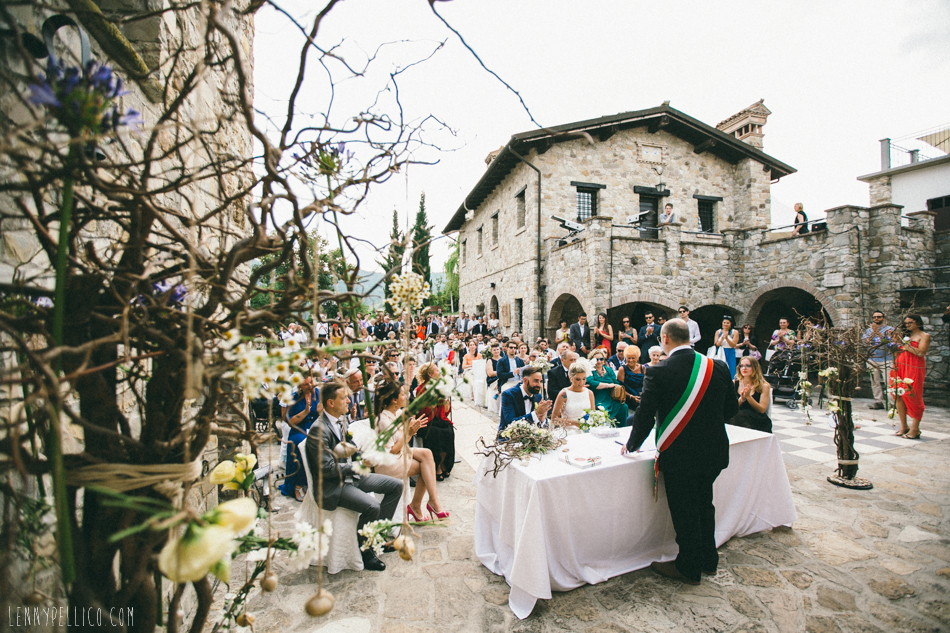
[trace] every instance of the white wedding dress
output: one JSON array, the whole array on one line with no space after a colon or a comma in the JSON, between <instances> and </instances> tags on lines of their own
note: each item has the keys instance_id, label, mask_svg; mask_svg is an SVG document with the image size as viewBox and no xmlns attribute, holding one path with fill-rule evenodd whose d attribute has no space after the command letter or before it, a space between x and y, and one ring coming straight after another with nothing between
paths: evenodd
<instances>
[{"instance_id":1,"label":"white wedding dress","mask_svg":"<svg viewBox=\"0 0 950 633\"><path fill-rule=\"evenodd\" d=\"M578 393L574 392L569 389L565 389L561 392L565 394L566 400L564 408L561 414L561 418L572 420L580 420L586 415L585 410L591 408L590 399L590 390L585 388L583 392Z\"/></svg>"}]
</instances>

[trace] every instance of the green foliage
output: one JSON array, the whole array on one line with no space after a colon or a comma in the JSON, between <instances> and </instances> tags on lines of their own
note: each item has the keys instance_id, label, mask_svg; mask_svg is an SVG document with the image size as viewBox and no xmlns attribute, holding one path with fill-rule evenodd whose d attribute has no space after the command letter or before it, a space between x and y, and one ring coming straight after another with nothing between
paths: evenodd
<instances>
[{"instance_id":1,"label":"green foliage","mask_svg":"<svg viewBox=\"0 0 950 633\"><path fill-rule=\"evenodd\" d=\"M434 227L429 225L425 207L425 195L423 191L420 200L419 209L416 215L414 224L411 230L413 251L412 262L412 270L423 277L427 281L431 281L431 270L429 250L429 244L432 238L431 232Z\"/></svg>"},{"instance_id":2,"label":"green foliage","mask_svg":"<svg viewBox=\"0 0 950 633\"><path fill-rule=\"evenodd\" d=\"M405 252L405 238L399 229L398 217L398 213L396 209L393 210L393 224L390 236L390 241L386 258L382 261L377 263L382 267L384 274L394 271L398 272ZM390 281L388 277L385 281L385 296L390 297ZM394 315L394 311L389 303L384 302L385 309L390 315Z\"/></svg>"},{"instance_id":3,"label":"green foliage","mask_svg":"<svg viewBox=\"0 0 950 633\"><path fill-rule=\"evenodd\" d=\"M339 248L330 250L326 239L317 235L315 230L309 233L307 239L307 252L305 256L309 262L314 262L314 250L318 252L319 267L318 276L318 290L333 291L336 281L343 278L352 267L347 265ZM292 264L305 255L300 253L301 242L297 243L297 251L293 257L286 258L277 266L258 281L258 291L251 296L250 304L253 309L266 309L280 293L288 288L289 275L294 274ZM281 257L277 254L260 257L251 267L255 271ZM322 305L323 313L335 318L340 310L334 302L327 301ZM298 271L296 284L303 284L302 276Z\"/></svg>"}]
</instances>

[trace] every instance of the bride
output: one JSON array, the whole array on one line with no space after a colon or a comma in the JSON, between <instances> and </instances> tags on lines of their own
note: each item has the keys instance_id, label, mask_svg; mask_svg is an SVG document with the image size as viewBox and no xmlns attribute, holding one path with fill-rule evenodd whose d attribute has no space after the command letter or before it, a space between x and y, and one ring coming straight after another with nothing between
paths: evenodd
<instances>
[{"instance_id":1,"label":"bride","mask_svg":"<svg viewBox=\"0 0 950 633\"><path fill-rule=\"evenodd\" d=\"M564 426L579 426L579 421L586 416L585 409L595 409L595 401L593 392L586 387L587 368L581 362L576 362L571 365L568 374L571 382L571 386L561 391L557 397L554 405L552 418L555 422Z\"/></svg>"}]
</instances>

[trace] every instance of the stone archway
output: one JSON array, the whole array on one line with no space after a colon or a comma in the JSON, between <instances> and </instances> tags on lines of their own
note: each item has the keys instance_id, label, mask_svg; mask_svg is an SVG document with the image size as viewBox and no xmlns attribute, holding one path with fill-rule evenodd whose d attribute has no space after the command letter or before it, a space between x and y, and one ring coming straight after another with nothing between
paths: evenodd
<instances>
[{"instance_id":1,"label":"stone archway","mask_svg":"<svg viewBox=\"0 0 950 633\"><path fill-rule=\"evenodd\" d=\"M690 310L690 319L696 321L700 328L701 340L695 346L695 350L705 353L714 343L716 331L722 327L722 322L726 316L731 316L735 327L740 330L743 322L740 318L740 313L735 309L722 304L710 304Z\"/></svg>"},{"instance_id":2,"label":"stone archway","mask_svg":"<svg viewBox=\"0 0 950 633\"><path fill-rule=\"evenodd\" d=\"M552 302L547 321L546 333L547 337L553 341L554 332L559 328L562 320L566 321L569 326L576 322L581 313L587 313L577 296L569 292L565 292L558 295L556 299Z\"/></svg>"},{"instance_id":3,"label":"stone archway","mask_svg":"<svg viewBox=\"0 0 950 633\"><path fill-rule=\"evenodd\" d=\"M745 322L751 324L760 345L767 345L773 330L777 329L779 318L788 318L791 329L796 329L804 318L810 318L816 321L823 321L826 326L840 326L843 320L830 298L812 285L802 281L771 282L759 288L749 300Z\"/></svg>"},{"instance_id":4,"label":"stone archway","mask_svg":"<svg viewBox=\"0 0 950 633\"><path fill-rule=\"evenodd\" d=\"M493 295L491 298L489 306L489 319L491 314L494 314L496 319L500 318L499 309L499 305L498 301L497 296Z\"/></svg>"}]
</instances>

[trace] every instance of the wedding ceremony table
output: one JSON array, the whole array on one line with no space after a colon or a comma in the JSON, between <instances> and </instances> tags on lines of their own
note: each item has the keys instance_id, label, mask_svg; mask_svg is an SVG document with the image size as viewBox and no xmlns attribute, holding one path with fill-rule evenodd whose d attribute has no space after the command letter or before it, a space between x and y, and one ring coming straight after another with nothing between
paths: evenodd
<instances>
[{"instance_id":1,"label":"wedding ceremony table","mask_svg":"<svg viewBox=\"0 0 950 633\"><path fill-rule=\"evenodd\" d=\"M617 442L626 443L630 427L618 429L619 436L601 439L591 434L568 435L568 444L542 456L533 456L527 463L516 460L494 478L491 472L492 458L484 458L474 478L477 489L474 535L476 556L489 570L504 577L510 586L509 607L521 620L531 614L537 599L550 599L553 591L567 591L586 584L593 584L648 566L653 561L672 561L678 552L661 474L657 498L654 502L654 458L656 453L652 433L639 452L623 457ZM714 487L717 548L735 536L744 536L782 525L791 525L797 518L778 440L770 434L727 425L730 447L730 466L719 475ZM601 457L601 464L583 470L562 461L565 455Z\"/></svg>"}]
</instances>

